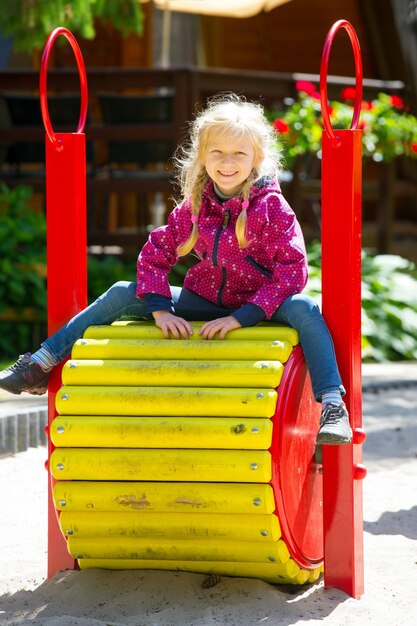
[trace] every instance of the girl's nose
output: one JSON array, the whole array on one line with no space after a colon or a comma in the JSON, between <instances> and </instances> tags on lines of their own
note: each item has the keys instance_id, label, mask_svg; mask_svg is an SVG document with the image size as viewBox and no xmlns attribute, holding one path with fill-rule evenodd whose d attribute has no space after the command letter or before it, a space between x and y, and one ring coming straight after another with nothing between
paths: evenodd
<instances>
[{"instance_id":1,"label":"girl's nose","mask_svg":"<svg viewBox=\"0 0 417 626\"><path fill-rule=\"evenodd\" d=\"M224 154L223 157L222 161L227 164L233 162L233 155L229 154Z\"/></svg>"}]
</instances>

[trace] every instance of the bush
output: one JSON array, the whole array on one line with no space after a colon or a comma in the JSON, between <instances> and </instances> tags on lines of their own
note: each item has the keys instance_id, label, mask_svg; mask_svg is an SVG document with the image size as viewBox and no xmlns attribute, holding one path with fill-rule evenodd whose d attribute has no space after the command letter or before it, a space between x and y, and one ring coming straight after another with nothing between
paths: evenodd
<instances>
[{"instance_id":1,"label":"bush","mask_svg":"<svg viewBox=\"0 0 417 626\"><path fill-rule=\"evenodd\" d=\"M364 250L362 254L362 348L363 360L380 362L417 359L417 273L414 264L404 258L393 255L370 255ZM321 260L320 243L315 243L308 249L310 277L306 290L316 301L320 301L321 283Z\"/></svg>"},{"instance_id":2,"label":"bush","mask_svg":"<svg viewBox=\"0 0 417 626\"><path fill-rule=\"evenodd\" d=\"M359 127L363 132L363 156L377 162L390 161L401 155L417 159L417 118L409 112L406 105L399 96L380 93L371 101L362 101ZM277 143L283 154L285 167L290 170L298 156L310 154L321 159L321 150L323 123L321 111L320 96L313 84L307 81L297 81L297 99L285 98L284 103L285 107L284 111L268 111L267 115L277 132ZM352 120L355 88L345 88L341 94L342 102L331 101L329 106L331 122L335 129L349 128Z\"/></svg>"},{"instance_id":3,"label":"bush","mask_svg":"<svg viewBox=\"0 0 417 626\"><path fill-rule=\"evenodd\" d=\"M30 209L29 202L32 195L31 188L23 186L10 189L1 183L0 188L0 350L1 358L15 358L17 352L26 352L41 333L42 321L46 319L46 299L45 295L46 263L45 242L46 226L44 216ZM43 333L46 327L43 323Z\"/></svg>"}]
</instances>

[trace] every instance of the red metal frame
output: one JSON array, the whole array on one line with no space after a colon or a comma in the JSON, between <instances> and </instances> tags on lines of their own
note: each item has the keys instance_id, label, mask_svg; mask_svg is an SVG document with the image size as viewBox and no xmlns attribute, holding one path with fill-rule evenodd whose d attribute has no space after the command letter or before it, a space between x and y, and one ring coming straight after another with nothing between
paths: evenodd
<instances>
[{"instance_id":1,"label":"red metal frame","mask_svg":"<svg viewBox=\"0 0 417 626\"><path fill-rule=\"evenodd\" d=\"M85 308L87 304L86 229L86 168L84 127L87 114L88 101L86 75L82 54L72 33L64 28L57 28L51 34L44 49L40 72L40 103L46 134L46 177L48 296L48 335L54 333L73 316ZM76 133L55 133L50 122L47 100L47 72L50 53L56 38L61 35L65 36L74 51L80 75L81 97L80 119ZM69 555L65 540L59 528L56 511L52 498L53 480L51 476L48 494L48 577L53 576L57 571L76 568L75 562ZM55 406L55 396L61 384L61 367L56 367L53 372L49 383L48 406L48 425L56 415ZM53 450L50 442L49 456Z\"/></svg>"},{"instance_id":2,"label":"red metal frame","mask_svg":"<svg viewBox=\"0 0 417 626\"><path fill-rule=\"evenodd\" d=\"M322 275L323 313L333 338L341 376L346 388L346 402L354 434L353 445L323 446L323 490L325 587L338 587L357 599L364 591L363 552L362 480L367 472L361 463L364 434L362 428L361 401L361 187L362 131L357 129L362 95L362 65L359 43L352 25L343 19L333 25L327 36L322 58L320 87L323 119L325 128L322 139ZM356 95L353 119L350 130L333 131L328 110L326 81L330 49L336 34L342 27L347 31L353 48L356 78Z\"/></svg>"},{"instance_id":3,"label":"red metal frame","mask_svg":"<svg viewBox=\"0 0 417 626\"><path fill-rule=\"evenodd\" d=\"M323 446L323 481L325 586L341 588L355 598L363 594L362 481L367 472L361 463L361 445L365 438L361 425L361 333L360 329L361 237L361 131L357 129L362 91L362 66L359 44L354 29L348 21L340 20L333 25L327 36L322 57L320 87L324 126L322 191L323 311L333 337L341 374L347 391L346 400L354 433L353 445L344 446ZM40 101L46 133L48 301L48 334L52 333L87 305L86 253L86 178L84 129L88 103L86 74L81 52L73 35L66 28L56 28L47 41L42 59L40 75ZM47 70L50 52L58 35L65 36L73 49L80 74L81 104L78 126L75 133L54 133L49 117L47 98ZM347 31L353 47L356 77L356 97L351 129L335 132L331 125L327 99L327 73L329 54L334 37L341 27ZM70 557L58 525L54 503L49 489L48 577L54 575L57 571L76 567L74 560ZM55 416L55 396L60 384L61 367L54 370L49 387L49 424ZM298 559L311 566L321 557L308 558L300 549ZM298 551L299 545L292 535L296 528L287 528L287 536ZM286 510L291 520L294 512ZM301 385L303 376L296 378Z\"/></svg>"}]
</instances>

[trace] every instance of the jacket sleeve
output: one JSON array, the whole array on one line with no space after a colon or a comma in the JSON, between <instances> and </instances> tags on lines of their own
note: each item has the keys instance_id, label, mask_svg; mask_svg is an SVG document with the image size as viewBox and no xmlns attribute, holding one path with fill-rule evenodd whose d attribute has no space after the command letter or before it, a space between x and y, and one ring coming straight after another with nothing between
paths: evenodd
<instances>
[{"instance_id":1,"label":"jacket sleeve","mask_svg":"<svg viewBox=\"0 0 417 626\"><path fill-rule=\"evenodd\" d=\"M153 231L149 236L148 240L140 252L137 263L136 297L143 299L146 294L158 294L170 299L172 295L168 281L168 275L171 268L179 259L177 251L178 246L186 241L191 233L192 227L189 204L184 202L172 211L168 219L168 224Z\"/></svg>"},{"instance_id":2,"label":"jacket sleeve","mask_svg":"<svg viewBox=\"0 0 417 626\"><path fill-rule=\"evenodd\" d=\"M281 194L266 201L271 205L268 210L268 220L263 235L263 241L264 249L268 251L272 270L271 280L265 284L249 298L248 302L258 305L265 311L266 318L269 319L288 296L301 292L307 283L308 273L307 259L304 240L300 226L294 213Z\"/></svg>"}]
</instances>

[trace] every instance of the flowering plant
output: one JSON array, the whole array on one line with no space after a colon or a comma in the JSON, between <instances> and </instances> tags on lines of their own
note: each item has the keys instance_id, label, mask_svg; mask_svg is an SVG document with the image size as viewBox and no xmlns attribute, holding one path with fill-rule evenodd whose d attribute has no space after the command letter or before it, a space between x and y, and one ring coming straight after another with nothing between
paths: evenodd
<instances>
[{"instance_id":1,"label":"flowering plant","mask_svg":"<svg viewBox=\"0 0 417 626\"><path fill-rule=\"evenodd\" d=\"M390 161L401 154L417 159L417 118L408 112L400 96L380 93L371 101L362 101L359 128L363 129L363 155L377 161ZM296 86L298 99L287 98L283 101L286 108L283 112L271 111L267 114L277 132L277 141L283 152L285 167L290 169L296 157L308 153L315 153L320 159L323 124L321 113L320 96L313 84L307 81L297 81ZM330 119L334 129L349 128L352 120L355 88L347 87L341 91L341 102L333 101L329 103Z\"/></svg>"}]
</instances>

